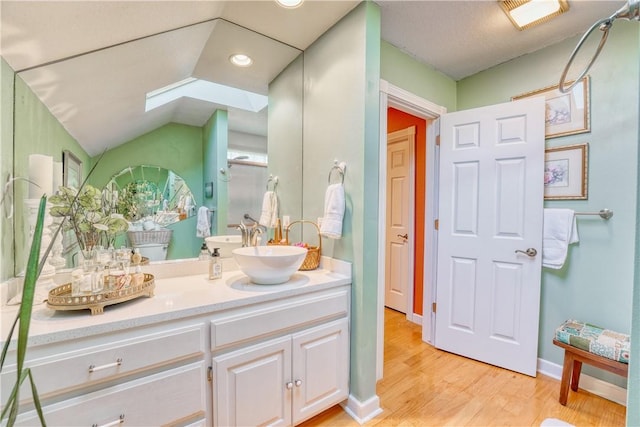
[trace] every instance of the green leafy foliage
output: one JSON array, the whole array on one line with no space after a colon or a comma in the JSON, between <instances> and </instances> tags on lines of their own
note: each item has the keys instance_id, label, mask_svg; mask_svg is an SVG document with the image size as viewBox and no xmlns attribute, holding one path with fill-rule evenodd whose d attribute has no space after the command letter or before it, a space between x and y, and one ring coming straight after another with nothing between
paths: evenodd
<instances>
[{"instance_id":1,"label":"green leafy foliage","mask_svg":"<svg viewBox=\"0 0 640 427\"><path fill-rule=\"evenodd\" d=\"M50 213L52 217L63 217L68 218L63 227L64 231L73 230L82 250L89 250L99 245L107 247L112 244L118 234L125 232L128 228L128 223L121 215L110 212L110 206L103 202L102 192L91 185L85 185L79 192L73 188L61 187L59 193L49 199L51 204Z\"/></svg>"},{"instance_id":2,"label":"green leafy foliage","mask_svg":"<svg viewBox=\"0 0 640 427\"><path fill-rule=\"evenodd\" d=\"M0 416L0 420L4 419L8 412L7 426L14 426L19 411L20 389L25 379L29 378L33 397L37 412L42 426L46 426L34 380L30 369L23 367L26 355L29 330L37 280L39 276L50 249L49 247L40 263L39 260L46 203L46 197L43 196L40 202L36 223L25 275L21 304L16 319L12 325L11 329L3 348L0 363L0 371L2 371L10 343L17 323L19 322L17 348L17 380L5 405Z\"/></svg>"}]
</instances>

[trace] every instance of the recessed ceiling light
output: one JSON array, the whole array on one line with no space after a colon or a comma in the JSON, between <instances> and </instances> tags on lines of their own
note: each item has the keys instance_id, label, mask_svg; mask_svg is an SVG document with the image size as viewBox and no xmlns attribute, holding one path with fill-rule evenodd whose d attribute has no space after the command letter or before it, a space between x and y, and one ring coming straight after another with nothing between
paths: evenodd
<instances>
[{"instance_id":1,"label":"recessed ceiling light","mask_svg":"<svg viewBox=\"0 0 640 427\"><path fill-rule=\"evenodd\" d=\"M276 0L277 3L281 6L285 8L296 8L300 6L303 2L305 0Z\"/></svg>"},{"instance_id":2,"label":"recessed ceiling light","mask_svg":"<svg viewBox=\"0 0 640 427\"><path fill-rule=\"evenodd\" d=\"M243 67L247 67L251 65L253 61L250 57L244 54L235 54L229 57L230 62L237 66Z\"/></svg>"}]
</instances>

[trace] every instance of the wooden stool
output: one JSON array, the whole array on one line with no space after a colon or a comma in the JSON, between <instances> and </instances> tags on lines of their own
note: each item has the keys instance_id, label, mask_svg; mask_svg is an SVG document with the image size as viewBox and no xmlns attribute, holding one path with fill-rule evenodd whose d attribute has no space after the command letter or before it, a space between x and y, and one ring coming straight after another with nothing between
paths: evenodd
<instances>
[{"instance_id":1,"label":"wooden stool","mask_svg":"<svg viewBox=\"0 0 640 427\"><path fill-rule=\"evenodd\" d=\"M554 344L565 349L564 360L561 383L559 401L562 405L566 405L567 401L570 383L572 391L577 391L578 387L582 364L585 363L607 371L624 377L628 377L628 364L620 362L597 355L553 339Z\"/></svg>"}]
</instances>

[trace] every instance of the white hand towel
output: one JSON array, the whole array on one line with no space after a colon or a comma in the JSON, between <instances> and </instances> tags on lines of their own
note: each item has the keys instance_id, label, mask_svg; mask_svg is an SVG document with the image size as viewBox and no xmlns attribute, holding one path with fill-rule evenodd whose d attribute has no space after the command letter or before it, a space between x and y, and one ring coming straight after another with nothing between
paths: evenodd
<instances>
[{"instance_id":1,"label":"white hand towel","mask_svg":"<svg viewBox=\"0 0 640 427\"><path fill-rule=\"evenodd\" d=\"M273 191L266 191L264 195L263 200L261 215L259 220L259 224L265 227L270 228L275 228L278 215L278 203L277 194Z\"/></svg>"},{"instance_id":2,"label":"white hand towel","mask_svg":"<svg viewBox=\"0 0 640 427\"><path fill-rule=\"evenodd\" d=\"M334 239L340 239L342 234L343 220L345 209L345 199L344 186L341 184L332 184L328 186L325 195L324 214L320 226L320 232L322 236Z\"/></svg>"},{"instance_id":3,"label":"white hand towel","mask_svg":"<svg viewBox=\"0 0 640 427\"><path fill-rule=\"evenodd\" d=\"M211 226L209 218L209 208L203 206L198 209L197 217L196 234L197 237L210 237L210 232Z\"/></svg>"},{"instance_id":4,"label":"white hand towel","mask_svg":"<svg viewBox=\"0 0 640 427\"><path fill-rule=\"evenodd\" d=\"M568 250L568 245L579 241L575 216L575 212L570 209L544 209L543 242L542 265L549 268L556 269L561 269L565 263Z\"/></svg>"}]
</instances>

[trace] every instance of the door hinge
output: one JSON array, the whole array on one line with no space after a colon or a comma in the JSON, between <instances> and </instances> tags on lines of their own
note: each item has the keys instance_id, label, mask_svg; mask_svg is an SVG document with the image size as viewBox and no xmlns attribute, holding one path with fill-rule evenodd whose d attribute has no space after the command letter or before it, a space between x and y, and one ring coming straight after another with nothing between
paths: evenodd
<instances>
[{"instance_id":1,"label":"door hinge","mask_svg":"<svg viewBox=\"0 0 640 427\"><path fill-rule=\"evenodd\" d=\"M435 219L434 222L434 228L435 230L439 230L439 219Z\"/></svg>"},{"instance_id":2,"label":"door hinge","mask_svg":"<svg viewBox=\"0 0 640 427\"><path fill-rule=\"evenodd\" d=\"M436 135L435 145L438 146L440 146L440 135L438 135L440 134Z\"/></svg>"},{"instance_id":3,"label":"door hinge","mask_svg":"<svg viewBox=\"0 0 640 427\"><path fill-rule=\"evenodd\" d=\"M435 313L436 313L437 309L437 304L436 302L432 302L432 312Z\"/></svg>"},{"instance_id":4,"label":"door hinge","mask_svg":"<svg viewBox=\"0 0 640 427\"><path fill-rule=\"evenodd\" d=\"M209 382L213 382L213 373L212 366L209 366L207 370L207 379Z\"/></svg>"}]
</instances>

